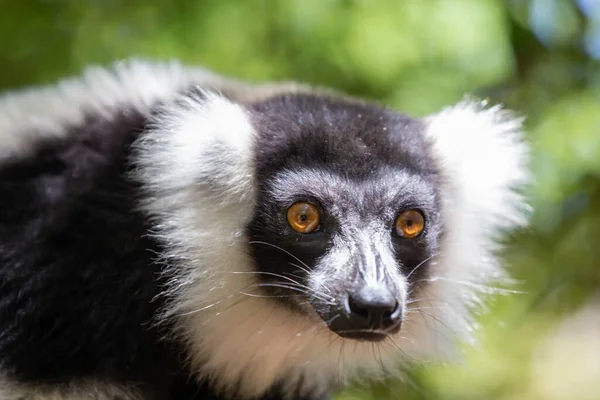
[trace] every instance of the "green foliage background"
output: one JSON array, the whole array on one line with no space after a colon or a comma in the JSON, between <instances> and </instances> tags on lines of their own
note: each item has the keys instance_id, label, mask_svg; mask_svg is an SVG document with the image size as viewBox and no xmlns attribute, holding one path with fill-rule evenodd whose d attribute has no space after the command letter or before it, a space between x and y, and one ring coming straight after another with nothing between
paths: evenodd
<instances>
[{"instance_id":1,"label":"green foliage background","mask_svg":"<svg viewBox=\"0 0 600 400\"><path fill-rule=\"evenodd\" d=\"M335 88L378 101L418 117L458 100L466 93L503 103L527 116L526 131L534 150L532 166L537 183L530 190L531 201L536 210L531 228L514 236L505 257L524 294L497 297L490 313L482 318L481 346L467 352L465 364L451 367L428 365L410 372L404 382L386 382L371 388L356 387L338 395L340 399L557 399L600 399L600 135L600 65L595 57L600 56L600 0L319 0L71 0L0 0L0 90L51 81L91 63L107 63L123 57L178 58L189 63L205 65L224 74L254 80L292 79ZM590 311L577 321L564 319L577 314L586 306Z\"/></svg>"}]
</instances>

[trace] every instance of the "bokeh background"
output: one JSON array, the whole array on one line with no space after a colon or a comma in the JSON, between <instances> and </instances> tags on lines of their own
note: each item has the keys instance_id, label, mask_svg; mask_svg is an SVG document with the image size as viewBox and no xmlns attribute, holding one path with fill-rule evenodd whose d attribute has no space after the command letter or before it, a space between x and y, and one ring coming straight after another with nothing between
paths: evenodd
<instances>
[{"instance_id":1,"label":"bokeh background","mask_svg":"<svg viewBox=\"0 0 600 400\"><path fill-rule=\"evenodd\" d=\"M490 311L481 318L480 345L475 349L465 349L465 362L457 366L426 365L410 371L403 382L386 382L370 387L354 387L338 395L338 399L462 399L554 399L559 400L600 399L600 61L600 0L237 0L71 0L0 0L0 89L12 89L51 81L93 63L108 63L124 57L173 58L205 66L231 76L253 80L291 79L330 87L378 101L415 116L424 115L461 99L467 93L499 102L527 116L526 131L533 148L532 167L536 182L528 191L535 210L531 227L511 237L504 256L522 294L491 296Z\"/></svg>"}]
</instances>

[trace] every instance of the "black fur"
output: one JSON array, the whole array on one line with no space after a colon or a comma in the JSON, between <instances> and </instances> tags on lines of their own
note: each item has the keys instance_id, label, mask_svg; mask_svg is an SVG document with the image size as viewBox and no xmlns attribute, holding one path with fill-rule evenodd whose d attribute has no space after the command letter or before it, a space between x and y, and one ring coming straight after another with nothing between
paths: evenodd
<instances>
[{"instance_id":1,"label":"black fur","mask_svg":"<svg viewBox=\"0 0 600 400\"><path fill-rule=\"evenodd\" d=\"M367 180L384 167L399 168L438 180L438 167L432 158L429 146L424 139L422 121L386 109L375 104L330 97L305 94L291 94L272 98L251 106L252 115L259 134L257 166L258 181L263 183L275 173L285 168L304 167L321 167L352 179Z\"/></svg>"},{"instance_id":2,"label":"black fur","mask_svg":"<svg viewBox=\"0 0 600 400\"><path fill-rule=\"evenodd\" d=\"M0 357L4 369L20 381L52 384L91 377L109 381L124 381L149 387L151 393L161 394L170 379L166 373L173 363L167 343L159 342L157 332L148 325L159 303L151 302L158 292L158 268L152 260L159 247L146 235L147 229L143 216L134 210L137 187L125 179L129 146L144 124L145 116L129 109L109 121L91 115L82 126L72 128L68 140L51 140L41 144L30 157L4 164L0 170Z\"/></svg>"}]
</instances>

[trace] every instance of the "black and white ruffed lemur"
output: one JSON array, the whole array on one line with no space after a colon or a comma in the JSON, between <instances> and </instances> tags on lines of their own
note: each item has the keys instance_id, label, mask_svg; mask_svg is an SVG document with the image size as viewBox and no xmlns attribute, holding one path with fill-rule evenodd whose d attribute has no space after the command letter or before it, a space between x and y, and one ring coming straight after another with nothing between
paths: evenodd
<instances>
[{"instance_id":1,"label":"black and white ruffed lemur","mask_svg":"<svg viewBox=\"0 0 600 400\"><path fill-rule=\"evenodd\" d=\"M62 80L54 85L9 92L0 97L0 399L5 400L327 399L332 389L356 378L377 379L399 373L407 361L448 359L456 353L457 343L471 339L474 312L486 286L503 275L497 256L500 236L526 223L528 210L519 189L527 182L528 147L522 137L520 119L504 109L468 99L425 118L413 118L376 104L295 83L253 84L223 78L207 70L170 63L129 60L107 68L91 67L81 76Z\"/></svg>"}]
</instances>

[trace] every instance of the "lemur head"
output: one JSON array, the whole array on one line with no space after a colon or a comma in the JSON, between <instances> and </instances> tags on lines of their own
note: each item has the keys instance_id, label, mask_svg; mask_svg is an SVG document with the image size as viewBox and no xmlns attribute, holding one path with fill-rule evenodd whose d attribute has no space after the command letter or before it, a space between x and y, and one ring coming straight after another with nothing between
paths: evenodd
<instances>
[{"instance_id":1,"label":"lemur head","mask_svg":"<svg viewBox=\"0 0 600 400\"><path fill-rule=\"evenodd\" d=\"M153 220L153 232L163 244L168 303L164 318L175 322L177 336L188 345L190 366L199 378L212 380L224 390L251 398L262 394L273 385L288 385L305 393L316 393L356 375L380 377L396 371L404 361L451 355L456 341L468 340L472 332L472 309L479 304L481 289L502 275L494 254L499 234L524 222L522 197L514 190L526 182L527 147L522 142L519 119L497 107L486 108L480 103L465 101L426 118L414 119L380 106L327 94L285 93L242 103L207 91L193 91L164 106L137 144L137 174L148 194L143 206Z\"/></svg>"},{"instance_id":2,"label":"lemur head","mask_svg":"<svg viewBox=\"0 0 600 400\"><path fill-rule=\"evenodd\" d=\"M399 331L411 290L426 279L429 260L434 261L442 232L440 189L441 174L420 122L376 106L311 95L293 95L273 98L252 106L250 112L257 131L255 164L257 180L256 206L247 232L263 290L290 307L290 311L320 316L331 330L345 338L380 341Z\"/></svg>"}]
</instances>

